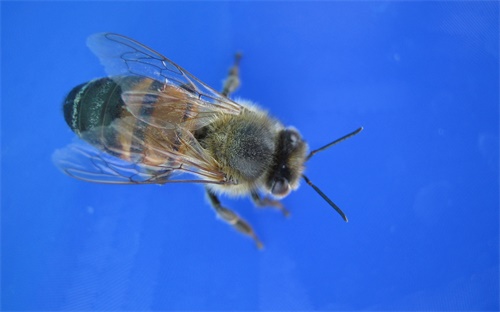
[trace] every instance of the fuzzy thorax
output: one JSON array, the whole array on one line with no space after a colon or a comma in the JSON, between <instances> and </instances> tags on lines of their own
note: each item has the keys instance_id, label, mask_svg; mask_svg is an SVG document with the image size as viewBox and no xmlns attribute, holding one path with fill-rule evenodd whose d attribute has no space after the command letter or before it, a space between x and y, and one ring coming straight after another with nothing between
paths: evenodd
<instances>
[{"instance_id":1,"label":"fuzzy thorax","mask_svg":"<svg viewBox=\"0 0 500 312\"><path fill-rule=\"evenodd\" d=\"M223 115L205 128L199 138L200 143L212 156L218 163L221 171L231 180L237 184L219 185L211 185L210 188L217 193L226 193L230 195L245 195L252 191L259 190L277 197L284 197L292 190L296 189L303 169L307 147L306 143L302 140L299 133L293 128L284 128L282 124L251 103L242 103L246 108L238 115Z\"/></svg>"}]
</instances>

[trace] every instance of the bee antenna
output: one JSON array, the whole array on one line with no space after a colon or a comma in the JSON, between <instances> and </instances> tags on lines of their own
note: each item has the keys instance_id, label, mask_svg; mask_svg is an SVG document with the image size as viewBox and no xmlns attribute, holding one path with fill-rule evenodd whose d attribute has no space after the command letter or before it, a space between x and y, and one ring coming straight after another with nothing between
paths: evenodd
<instances>
[{"instance_id":1,"label":"bee antenna","mask_svg":"<svg viewBox=\"0 0 500 312\"><path fill-rule=\"evenodd\" d=\"M317 153L327 149L332 146L345 140L357 134L363 130L363 127L360 127L354 131L322 147L312 151L309 154L306 158L306 162L307 161L313 156Z\"/></svg>"},{"instance_id":2,"label":"bee antenna","mask_svg":"<svg viewBox=\"0 0 500 312\"><path fill-rule=\"evenodd\" d=\"M302 176L306 183L312 187L329 205L335 209L346 222L348 222L347 218L343 211L331 200L315 185L302 173ZM363 130L363 126L354 131L322 147L312 151L309 154L306 158L306 162L313 156L317 153L327 149L334 145L343 141L359 133Z\"/></svg>"},{"instance_id":3,"label":"bee antenna","mask_svg":"<svg viewBox=\"0 0 500 312\"><path fill-rule=\"evenodd\" d=\"M304 175L302 175L307 184L311 186L327 203L337 211L344 220L346 222L348 222L348 220L346 216L342 210L331 200L315 185Z\"/></svg>"}]
</instances>

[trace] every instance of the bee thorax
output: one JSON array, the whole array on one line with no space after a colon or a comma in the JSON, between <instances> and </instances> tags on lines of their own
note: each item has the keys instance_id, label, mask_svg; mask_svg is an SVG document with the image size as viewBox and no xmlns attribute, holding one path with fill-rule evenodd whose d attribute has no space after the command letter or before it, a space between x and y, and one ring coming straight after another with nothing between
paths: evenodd
<instances>
[{"instance_id":1,"label":"bee thorax","mask_svg":"<svg viewBox=\"0 0 500 312\"><path fill-rule=\"evenodd\" d=\"M208 149L213 156L221 166L221 170L237 179L240 184L255 184L266 173L272 161L275 150L275 136L276 138L275 123L270 118L251 112L247 112L241 115L225 117L221 118L221 120L209 125L203 137L199 138L200 142L204 148Z\"/></svg>"}]
</instances>

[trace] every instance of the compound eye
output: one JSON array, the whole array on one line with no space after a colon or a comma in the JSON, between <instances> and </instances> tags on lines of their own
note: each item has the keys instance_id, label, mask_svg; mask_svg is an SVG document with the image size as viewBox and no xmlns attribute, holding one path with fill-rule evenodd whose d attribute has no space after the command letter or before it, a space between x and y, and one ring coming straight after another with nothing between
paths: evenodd
<instances>
[{"instance_id":1,"label":"compound eye","mask_svg":"<svg viewBox=\"0 0 500 312\"><path fill-rule=\"evenodd\" d=\"M271 189L271 193L276 196L281 197L285 196L286 195L290 192L290 188L289 184L287 180L283 178L279 178L275 180L274 181Z\"/></svg>"}]
</instances>

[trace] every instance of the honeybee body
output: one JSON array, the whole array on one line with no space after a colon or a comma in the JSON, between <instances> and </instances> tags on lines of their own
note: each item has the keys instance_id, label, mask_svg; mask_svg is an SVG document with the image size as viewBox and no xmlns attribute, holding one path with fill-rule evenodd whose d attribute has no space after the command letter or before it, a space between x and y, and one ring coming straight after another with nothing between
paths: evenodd
<instances>
[{"instance_id":1,"label":"honeybee body","mask_svg":"<svg viewBox=\"0 0 500 312\"><path fill-rule=\"evenodd\" d=\"M234 195L247 195L249 190L272 189L272 184L268 182L273 169L280 165L284 169L294 165L300 171L307 147L304 143L296 153L300 161L276 164L280 159L275 153L279 147L276 143L281 131L285 129L281 123L249 102L239 102L244 108L239 115L219 114L206 126L198 127L196 123L184 124L189 116L195 113L185 94L186 90L180 90L170 86L166 88L158 82L152 79L130 76L112 79L108 78L97 79L76 87L68 94L63 107L66 121L69 127L84 139L102 151L125 160L142 164L146 166L163 166L171 168L183 162L176 157L155 151L169 149L183 153L182 134L174 128L161 128L149 126L146 120L153 118L165 121L165 124L179 124L193 136L207 153L216 162L217 170L231 183L209 185L210 188L219 193L228 193ZM160 90L168 95L169 100L177 99L180 109L168 110L169 105L160 105L159 101L166 101L161 97L153 98L149 95L144 95L142 101L157 101L146 106L151 109L140 107L143 111L134 113L142 115L141 119L135 118L122 100L122 85L127 85L127 89L142 92L146 89L150 92ZM299 183L289 186L294 190ZM166 171L162 176L167 180L168 176Z\"/></svg>"},{"instance_id":2,"label":"honeybee body","mask_svg":"<svg viewBox=\"0 0 500 312\"><path fill-rule=\"evenodd\" d=\"M78 142L54 153L54 161L68 175L85 181L118 184L161 184L177 182L191 182L205 184L209 201L219 217L255 240L258 246L263 246L250 226L235 213L221 205L216 194L249 195L257 206L271 206L287 212L279 201L269 198L261 198L260 193L281 199L297 188L301 177L347 220L343 212L303 175L304 164L313 154L357 133L360 129L307 155L308 146L296 129L284 126L276 119L250 102L242 101L234 102L227 97L239 84L238 54L221 94L206 85L178 65L151 49L129 38L116 34L107 33L91 36L87 43L104 65L109 76L91 81L73 88L66 97L63 107L65 119L70 128L87 144Z\"/></svg>"}]
</instances>

